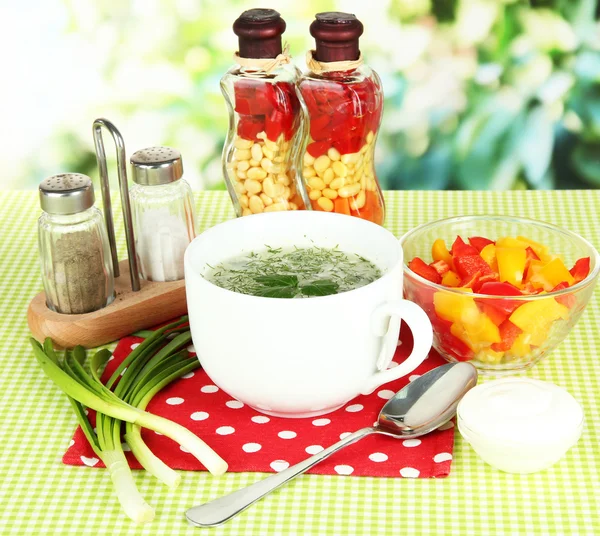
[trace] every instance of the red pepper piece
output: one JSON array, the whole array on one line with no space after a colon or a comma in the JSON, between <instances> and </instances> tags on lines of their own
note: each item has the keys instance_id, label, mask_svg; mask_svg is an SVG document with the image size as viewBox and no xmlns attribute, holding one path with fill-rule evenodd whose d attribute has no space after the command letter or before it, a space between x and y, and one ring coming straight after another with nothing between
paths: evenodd
<instances>
[{"instance_id":1,"label":"red pepper piece","mask_svg":"<svg viewBox=\"0 0 600 536\"><path fill-rule=\"evenodd\" d=\"M361 148L365 143L362 137L352 137L348 138L338 139L333 141L333 145L342 155L346 154L359 152Z\"/></svg>"},{"instance_id":2,"label":"red pepper piece","mask_svg":"<svg viewBox=\"0 0 600 536\"><path fill-rule=\"evenodd\" d=\"M525 295L534 295L543 292L543 288L534 288L531 282L527 282L521 290L521 293Z\"/></svg>"},{"instance_id":3,"label":"red pepper piece","mask_svg":"<svg viewBox=\"0 0 600 536\"><path fill-rule=\"evenodd\" d=\"M480 276L493 273L490 267L478 253L471 255L456 256L454 253L454 259L453 259L456 270L459 276L464 279L469 279L478 272L480 272ZM466 247L472 247L465 244Z\"/></svg>"},{"instance_id":4,"label":"red pepper piece","mask_svg":"<svg viewBox=\"0 0 600 536\"><path fill-rule=\"evenodd\" d=\"M302 84L300 87L301 94L305 102L310 115L318 114L318 104L315 98L314 93L310 87L310 86L306 84Z\"/></svg>"},{"instance_id":5,"label":"red pepper piece","mask_svg":"<svg viewBox=\"0 0 600 536\"><path fill-rule=\"evenodd\" d=\"M540 258L531 247L527 247L526 250L526 258L527 262L534 260L540 261Z\"/></svg>"},{"instance_id":6,"label":"red pepper piece","mask_svg":"<svg viewBox=\"0 0 600 536\"><path fill-rule=\"evenodd\" d=\"M479 253L475 247L465 243L461 237L458 235L452 246L451 251L453 257L460 257L468 255L478 255Z\"/></svg>"},{"instance_id":7,"label":"red pepper piece","mask_svg":"<svg viewBox=\"0 0 600 536\"><path fill-rule=\"evenodd\" d=\"M491 272L491 273L483 275L479 277L472 288L474 292L479 293L482 285L487 282L494 282L499 281L499 276L496 272Z\"/></svg>"},{"instance_id":8,"label":"red pepper piece","mask_svg":"<svg viewBox=\"0 0 600 536\"><path fill-rule=\"evenodd\" d=\"M328 138L328 127L332 117L324 114L316 116L310 118L310 134L313 140L318 141L322 141Z\"/></svg>"},{"instance_id":9,"label":"red pepper piece","mask_svg":"<svg viewBox=\"0 0 600 536\"><path fill-rule=\"evenodd\" d=\"M512 346L517 337L522 333L521 329L508 320L505 320L499 327L499 331L501 339L501 342L492 344L491 349L498 352L505 351L509 350Z\"/></svg>"},{"instance_id":10,"label":"red pepper piece","mask_svg":"<svg viewBox=\"0 0 600 536\"><path fill-rule=\"evenodd\" d=\"M439 342L439 344L444 351L452 356L458 361L470 361L474 356L473 351L461 340L453 334L451 332L452 322L440 318L434 314L430 316L435 336Z\"/></svg>"},{"instance_id":11,"label":"red pepper piece","mask_svg":"<svg viewBox=\"0 0 600 536\"><path fill-rule=\"evenodd\" d=\"M418 257L416 257L410 261L408 265L409 269L410 269L418 275L432 282L437 283L441 283L441 277L435 269L428 265L421 259Z\"/></svg>"},{"instance_id":12,"label":"red pepper piece","mask_svg":"<svg viewBox=\"0 0 600 536\"><path fill-rule=\"evenodd\" d=\"M470 245L476 248L478 252L482 252L480 251L486 246L490 244L494 244L495 242L491 240L484 237L475 236L473 237L469 237L468 240Z\"/></svg>"},{"instance_id":13,"label":"red pepper piece","mask_svg":"<svg viewBox=\"0 0 600 536\"><path fill-rule=\"evenodd\" d=\"M242 113L246 115L264 115L269 113L273 107L273 84L258 80L242 79L237 81L234 86L235 108L238 113Z\"/></svg>"},{"instance_id":14,"label":"red pepper piece","mask_svg":"<svg viewBox=\"0 0 600 536\"><path fill-rule=\"evenodd\" d=\"M576 297L572 294L567 294L555 297L555 300L559 303L569 308L569 309L575 306L577 302ZM569 288L568 282L561 282L554 287L551 291L553 292Z\"/></svg>"},{"instance_id":15,"label":"red pepper piece","mask_svg":"<svg viewBox=\"0 0 600 536\"><path fill-rule=\"evenodd\" d=\"M473 274L468 276L461 280L460 284L459 282L459 287L465 288L469 288L473 289L474 285L476 285L477 282L481 276L481 273L482 272L478 271Z\"/></svg>"},{"instance_id":16,"label":"red pepper piece","mask_svg":"<svg viewBox=\"0 0 600 536\"><path fill-rule=\"evenodd\" d=\"M239 114L239 119L237 129L237 134L242 138L250 140L257 141L257 134L265 130L265 116L261 115L245 115Z\"/></svg>"},{"instance_id":17,"label":"red pepper piece","mask_svg":"<svg viewBox=\"0 0 600 536\"><path fill-rule=\"evenodd\" d=\"M512 314L512 312L525 302L517 300L503 299L475 298L475 302L482 307L486 305L486 309L493 307L498 313L493 316L497 319L503 314L505 319ZM522 294L518 288L507 282L485 282L480 287L478 293L494 296L521 296ZM492 314L488 314L493 321Z\"/></svg>"},{"instance_id":18,"label":"red pepper piece","mask_svg":"<svg viewBox=\"0 0 600 536\"><path fill-rule=\"evenodd\" d=\"M518 296L522 295L521 291L515 286L510 283L506 282L486 282L481 286L480 291L481 294L485 294L497 296Z\"/></svg>"},{"instance_id":19,"label":"red pepper piece","mask_svg":"<svg viewBox=\"0 0 600 536\"><path fill-rule=\"evenodd\" d=\"M274 99L274 106L280 111L296 114L300 108L300 104L293 84L286 82L278 82L273 85L273 90L272 94Z\"/></svg>"},{"instance_id":20,"label":"red pepper piece","mask_svg":"<svg viewBox=\"0 0 600 536\"><path fill-rule=\"evenodd\" d=\"M319 142L313 142L307 145L307 151L312 157L316 158L326 153L330 146L328 141L323 141Z\"/></svg>"},{"instance_id":21,"label":"red pepper piece","mask_svg":"<svg viewBox=\"0 0 600 536\"><path fill-rule=\"evenodd\" d=\"M265 127L265 131L269 140L276 141L281 133L283 133L286 140L291 139L294 133L294 121L295 117L293 113L284 113L274 110L271 114L266 116Z\"/></svg>"},{"instance_id":22,"label":"red pepper piece","mask_svg":"<svg viewBox=\"0 0 600 536\"><path fill-rule=\"evenodd\" d=\"M493 323L497 326L500 326L510 315L497 308L492 305L487 304L484 300L480 300L478 303L481 311L488 316Z\"/></svg>"},{"instance_id":23,"label":"red pepper piece","mask_svg":"<svg viewBox=\"0 0 600 536\"><path fill-rule=\"evenodd\" d=\"M585 257L577 260L575 264L570 270L571 275L574 277L576 283L580 282L588 276L590 269L590 257Z\"/></svg>"},{"instance_id":24,"label":"red pepper piece","mask_svg":"<svg viewBox=\"0 0 600 536\"><path fill-rule=\"evenodd\" d=\"M441 260L434 262L430 263L430 266L434 268L438 273L438 274L442 276L450 270L450 266L447 262L443 260Z\"/></svg>"}]
</instances>

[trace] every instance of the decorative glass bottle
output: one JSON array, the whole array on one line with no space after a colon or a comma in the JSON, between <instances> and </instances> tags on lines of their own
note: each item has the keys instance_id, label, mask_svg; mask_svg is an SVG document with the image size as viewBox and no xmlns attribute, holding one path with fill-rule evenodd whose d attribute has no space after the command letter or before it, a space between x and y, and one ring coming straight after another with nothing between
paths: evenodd
<instances>
[{"instance_id":1,"label":"decorative glass bottle","mask_svg":"<svg viewBox=\"0 0 600 536\"><path fill-rule=\"evenodd\" d=\"M114 300L114 277L109 244L102 214L94 205L95 200L93 186L90 178L84 175L75 173L66 173L46 178L39 186L40 203L43 213L38 221L38 240L43 284L46 296L47 307L53 311L65 314L83 314L103 308Z\"/></svg>"},{"instance_id":2,"label":"decorative glass bottle","mask_svg":"<svg viewBox=\"0 0 600 536\"><path fill-rule=\"evenodd\" d=\"M194 202L190 185L182 178L183 170L181 154L177 150L167 147L152 147L135 152L130 159L132 170L133 185L129 192L131 202L136 251L141 278L153 281L176 281L184 278L184 268L183 259L185 250L195 236Z\"/></svg>"},{"instance_id":3,"label":"decorative glass bottle","mask_svg":"<svg viewBox=\"0 0 600 536\"><path fill-rule=\"evenodd\" d=\"M308 72L301 77L299 88L309 113L309 136L303 158L303 176L313 209L356 216L381 224L384 220L384 201L374 168L374 148L383 110L383 95L381 82L377 74L364 63L359 48L359 38L363 31L363 24L353 15L336 12L318 13L310 28L311 35L316 39L316 50L307 53Z\"/></svg>"},{"instance_id":4,"label":"decorative glass bottle","mask_svg":"<svg viewBox=\"0 0 600 536\"><path fill-rule=\"evenodd\" d=\"M230 117L230 125L222 156L224 176L237 216L273 211L304 209L308 201L301 178L296 174L300 161L300 144L303 138L305 125L296 87L300 73L291 63L287 50L282 49L281 35L285 30L286 24L277 11L270 9L251 9L243 13L233 24L234 33L239 37L239 52L234 55L235 65L221 78L221 89L228 106Z\"/></svg>"}]
</instances>

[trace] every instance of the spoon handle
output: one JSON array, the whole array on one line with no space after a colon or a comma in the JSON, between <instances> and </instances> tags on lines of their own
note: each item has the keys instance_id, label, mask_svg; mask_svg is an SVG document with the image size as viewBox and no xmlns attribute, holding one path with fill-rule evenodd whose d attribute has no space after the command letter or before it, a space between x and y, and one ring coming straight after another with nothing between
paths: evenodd
<instances>
[{"instance_id":1,"label":"spoon handle","mask_svg":"<svg viewBox=\"0 0 600 536\"><path fill-rule=\"evenodd\" d=\"M374 427L367 427L353 433L331 446L303 461L278 473L272 475L251 485L206 503L191 508L185 513L189 522L200 527L206 527L215 526L226 522L273 491L309 469L332 454L347 446L376 431Z\"/></svg>"}]
</instances>

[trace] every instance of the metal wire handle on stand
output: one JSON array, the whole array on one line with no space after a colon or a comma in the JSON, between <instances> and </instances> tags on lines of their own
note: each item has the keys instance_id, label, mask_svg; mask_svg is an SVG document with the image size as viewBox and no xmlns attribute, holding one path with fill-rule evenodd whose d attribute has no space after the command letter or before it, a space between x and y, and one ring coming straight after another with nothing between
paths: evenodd
<instances>
[{"instance_id":1,"label":"metal wire handle on stand","mask_svg":"<svg viewBox=\"0 0 600 536\"><path fill-rule=\"evenodd\" d=\"M106 119L98 118L93 122L93 134L97 160L99 171L104 212L115 277L120 275L117 252L111 201L110 190L106 158L102 136L102 127L106 128L110 133L114 141L116 149L118 177L125 230L132 290L136 291L140 290L140 283L138 265L136 253L129 195L127 176L125 146L123 138L113 123Z\"/></svg>"}]
</instances>

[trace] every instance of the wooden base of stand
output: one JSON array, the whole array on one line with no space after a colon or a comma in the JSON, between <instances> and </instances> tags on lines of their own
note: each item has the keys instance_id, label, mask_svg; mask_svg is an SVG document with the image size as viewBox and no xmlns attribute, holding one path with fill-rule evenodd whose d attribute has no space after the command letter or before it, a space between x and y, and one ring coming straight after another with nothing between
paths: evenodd
<instances>
[{"instance_id":1,"label":"wooden base of stand","mask_svg":"<svg viewBox=\"0 0 600 536\"><path fill-rule=\"evenodd\" d=\"M131 285L128 262L124 260L119 263L121 276L115 279L115 300L108 306L100 310L84 314L62 314L51 311L46 305L45 293L41 292L31 302L28 309L28 323L33 336L42 343L45 337L51 337L57 346L70 347L81 345L87 348L96 347L116 340L137 331L142 330L186 314L187 308L184 280L173 282L152 282L141 280L141 289L137 292L131 291Z\"/></svg>"}]
</instances>

